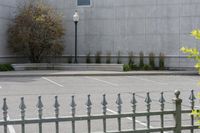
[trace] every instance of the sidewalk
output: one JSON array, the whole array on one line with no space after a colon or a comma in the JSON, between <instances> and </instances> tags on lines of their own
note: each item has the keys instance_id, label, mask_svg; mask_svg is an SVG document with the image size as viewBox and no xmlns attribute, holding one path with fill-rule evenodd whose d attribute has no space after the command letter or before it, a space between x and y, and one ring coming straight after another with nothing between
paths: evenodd
<instances>
[{"instance_id":1,"label":"sidewalk","mask_svg":"<svg viewBox=\"0 0 200 133\"><path fill-rule=\"evenodd\" d=\"M20 77L37 76L123 76L140 75L198 75L198 72L196 71L136 71L124 72L106 71L68 71L50 70L36 70L32 71L16 71L0 72L0 77Z\"/></svg>"}]
</instances>

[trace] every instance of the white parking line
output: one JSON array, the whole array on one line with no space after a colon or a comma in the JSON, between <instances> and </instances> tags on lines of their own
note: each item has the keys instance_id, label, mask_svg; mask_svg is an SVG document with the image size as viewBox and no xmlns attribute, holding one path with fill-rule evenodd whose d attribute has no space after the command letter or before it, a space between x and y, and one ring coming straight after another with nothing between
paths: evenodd
<instances>
[{"instance_id":1,"label":"white parking line","mask_svg":"<svg viewBox=\"0 0 200 133\"><path fill-rule=\"evenodd\" d=\"M97 79L99 78L90 77L86 76L85 78L91 79L101 82L108 84L112 86L116 86L115 87L119 85L117 84L103 80Z\"/></svg>"},{"instance_id":2,"label":"white parking line","mask_svg":"<svg viewBox=\"0 0 200 133\"><path fill-rule=\"evenodd\" d=\"M15 129L14 129L13 125L8 125L7 128L8 126L9 133L16 133ZM7 120L10 120L10 118L8 114L7 116Z\"/></svg>"},{"instance_id":3,"label":"white parking line","mask_svg":"<svg viewBox=\"0 0 200 133\"><path fill-rule=\"evenodd\" d=\"M156 81L143 78L134 77L130 76L128 76L126 77L137 79L139 80L151 82L162 85L168 85L168 83L165 83Z\"/></svg>"},{"instance_id":4,"label":"white parking line","mask_svg":"<svg viewBox=\"0 0 200 133\"><path fill-rule=\"evenodd\" d=\"M3 86L0 86L0 90L2 87Z\"/></svg>"},{"instance_id":5,"label":"white parking line","mask_svg":"<svg viewBox=\"0 0 200 133\"><path fill-rule=\"evenodd\" d=\"M56 82L45 77L41 77L44 79L60 87L64 87L64 86Z\"/></svg>"},{"instance_id":6,"label":"white parking line","mask_svg":"<svg viewBox=\"0 0 200 133\"><path fill-rule=\"evenodd\" d=\"M146 127L147 127L147 123L144 123L138 120L135 121L135 122ZM106 110L114 114L118 114L118 113L110 109L108 109ZM125 118L132 121L132 118L128 117ZM150 126L150 128L154 128L156 127ZM165 132L163 133L167 133L169 132Z\"/></svg>"}]
</instances>

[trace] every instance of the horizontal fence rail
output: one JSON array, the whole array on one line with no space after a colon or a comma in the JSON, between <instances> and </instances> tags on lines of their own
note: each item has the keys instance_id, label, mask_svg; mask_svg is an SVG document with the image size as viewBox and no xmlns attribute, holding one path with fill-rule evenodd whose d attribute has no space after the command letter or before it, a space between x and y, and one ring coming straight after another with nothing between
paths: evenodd
<instances>
[{"instance_id":1,"label":"horizontal fence rail","mask_svg":"<svg viewBox=\"0 0 200 133\"><path fill-rule=\"evenodd\" d=\"M188 130L192 133L194 133L194 130L198 128L198 126L194 124L194 118L191 114L190 119L190 125L182 125L182 114L189 114L194 109L195 101L195 97L192 89L189 99L191 104L190 109L182 110L182 99L179 97L181 92L177 91L175 93L175 98L173 98L174 110L165 110L165 100L163 92L162 92L159 100L160 104L160 110L155 111L151 111L151 102L152 102L149 91L145 99L146 107L146 111L142 112L136 112L137 102L135 97L135 93L132 94L131 107L132 105L132 112L125 112L127 113L122 112L122 107L123 103L120 94L118 94L116 102L117 108L117 114L107 114L108 109L107 108L108 103L106 99L106 95L104 93L101 105L102 103L102 114L91 114L92 108L92 102L89 94L86 103L87 111L87 115L76 115L76 109L75 96L71 96L71 116L59 116L60 106L57 95L55 97L55 101L54 105L55 111L55 117L43 117L43 109L44 105L43 105L41 96L38 97L37 107L38 111L38 118L26 118L25 116L26 108L25 101L23 97L21 98L21 102L19 106L21 113L21 118L17 119L9 120L8 117L8 107L7 102L5 97L3 100L3 108L2 106L3 114L3 120L0 120L0 126L3 126L3 133L8 133L8 125L21 125L21 133L26 133L26 125L31 124L38 124L38 133L43 133L43 124L48 123L55 123L55 133L59 133L60 129L59 128L59 123L66 122L71 122L71 129L72 133L76 133L76 122L81 121L85 121L87 124L87 133L91 133L91 124L93 120L101 120L103 129L103 130L99 132L106 133L144 133L157 132L164 133L167 131L172 131L175 133L180 133L184 130ZM117 127L116 131L107 131L107 120L116 118L117 122ZM136 129L136 123L138 117L146 117L146 129ZM132 121L132 129L122 130L122 118L130 118ZM165 122L164 115L173 115L175 124L174 126L165 126ZM160 120L160 127L151 127L151 116L158 116Z\"/></svg>"}]
</instances>

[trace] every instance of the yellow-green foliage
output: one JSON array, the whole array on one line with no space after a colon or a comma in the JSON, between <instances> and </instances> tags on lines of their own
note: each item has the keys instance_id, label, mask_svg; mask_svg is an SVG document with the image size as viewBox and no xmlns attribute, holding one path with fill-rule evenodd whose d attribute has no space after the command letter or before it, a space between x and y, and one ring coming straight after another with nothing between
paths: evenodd
<instances>
[{"instance_id":1,"label":"yellow-green foliage","mask_svg":"<svg viewBox=\"0 0 200 133\"><path fill-rule=\"evenodd\" d=\"M188 48L182 47L180 50L184 53L188 54L188 58L193 58L196 62L195 67L198 71L199 75L200 73L200 53L198 49L196 48ZM200 124L200 110L193 110L191 114L192 115L196 118L197 118L197 124ZM195 39L200 40L200 30L198 29L196 29L192 31L191 34L194 38L195 36ZM200 94L199 92L197 97L200 99Z\"/></svg>"},{"instance_id":2,"label":"yellow-green foliage","mask_svg":"<svg viewBox=\"0 0 200 133\"><path fill-rule=\"evenodd\" d=\"M194 48L188 48L182 47L180 50L184 53L190 54L188 56L188 58L193 58L196 62L195 67L195 69L196 67L199 72L200 74L200 55L198 49Z\"/></svg>"},{"instance_id":3,"label":"yellow-green foliage","mask_svg":"<svg viewBox=\"0 0 200 133\"><path fill-rule=\"evenodd\" d=\"M200 74L200 54L198 49L196 48L188 48L182 47L180 50L184 53L189 54L188 57L189 58L193 58L196 62L195 68L197 69ZM197 39L198 40L200 40L200 30L198 29L196 29L192 31L191 34L191 35Z\"/></svg>"}]
</instances>

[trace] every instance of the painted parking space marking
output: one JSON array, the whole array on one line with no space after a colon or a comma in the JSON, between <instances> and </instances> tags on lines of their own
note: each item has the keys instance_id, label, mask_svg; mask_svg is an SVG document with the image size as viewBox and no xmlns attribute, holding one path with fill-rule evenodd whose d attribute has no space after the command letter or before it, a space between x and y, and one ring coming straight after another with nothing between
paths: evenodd
<instances>
[{"instance_id":1,"label":"painted parking space marking","mask_svg":"<svg viewBox=\"0 0 200 133\"><path fill-rule=\"evenodd\" d=\"M16 133L15 129L14 129L13 125L8 125L7 128L8 126L9 133ZM7 115L7 119L9 122L10 118L9 115Z\"/></svg>"},{"instance_id":2,"label":"painted parking space marking","mask_svg":"<svg viewBox=\"0 0 200 133\"><path fill-rule=\"evenodd\" d=\"M150 82L162 85L168 85L168 83L161 82L148 79L144 78L135 77L131 76L127 76L127 77L132 78L139 80Z\"/></svg>"},{"instance_id":3,"label":"painted parking space marking","mask_svg":"<svg viewBox=\"0 0 200 133\"><path fill-rule=\"evenodd\" d=\"M97 78L85 76L87 77L84 77L90 79L94 80L105 83L112 86L117 87L119 85L117 84L103 80Z\"/></svg>"},{"instance_id":4,"label":"painted parking space marking","mask_svg":"<svg viewBox=\"0 0 200 133\"><path fill-rule=\"evenodd\" d=\"M147 127L147 123L142 122L138 120L135 120L135 122L143 126ZM106 110L114 114L119 114L117 112L110 109L108 109ZM125 118L132 121L132 118L128 117ZM150 126L150 128L154 128L156 127ZM167 133L169 132L165 132L163 133Z\"/></svg>"},{"instance_id":5,"label":"painted parking space marking","mask_svg":"<svg viewBox=\"0 0 200 133\"><path fill-rule=\"evenodd\" d=\"M42 79L43 79L58 86L60 87L64 87L64 86L52 80L45 77L42 77Z\"/></svg>"}]
</instances>

